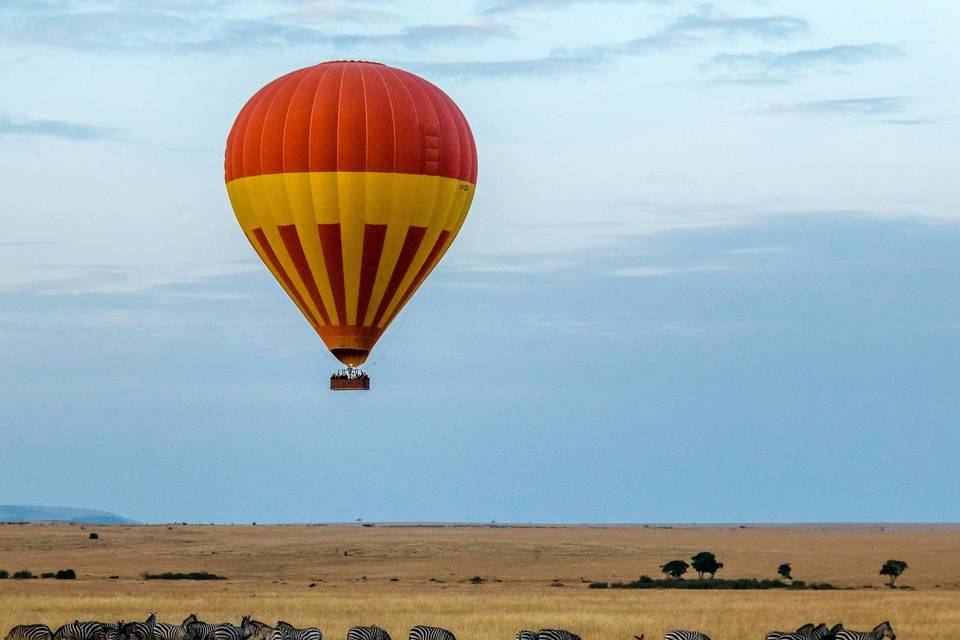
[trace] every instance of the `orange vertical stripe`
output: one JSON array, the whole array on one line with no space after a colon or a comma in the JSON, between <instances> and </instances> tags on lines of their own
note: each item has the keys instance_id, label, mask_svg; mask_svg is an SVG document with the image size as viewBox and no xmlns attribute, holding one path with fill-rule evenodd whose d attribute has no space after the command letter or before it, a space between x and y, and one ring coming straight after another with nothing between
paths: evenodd
<instances>
[{"instance_id":1,"label":"orange vertical stripe","mask_svg":"<svg viewBox=\"0 0 960 640\"><path fill-rule=\"evenodd\" d=\"M292 261L311 298L318 310L325 324L331 324L330 319L310 268L297 232L295 225L279 225L277 229Z\"/></svg>"},{"instance_id":2,"label":"orange vertical stripe","mask_svg":"<svg viewBox=\"0 0 960 640\"><path fill-rule=\"evenodd\" d=\"M363 248L361 266L358 303L357 324L363 326L376 278L388 225L384 224L365 224L364 231Z\"/></svg>"},{"instance_id":3,"label":"orange vertical stripe","mask_svg":"<svg viewBox=\"0 0 960 640\"><path fill-rule=\"evenodd\" d=\"M330 283L339 320L337 324L343 325L347 324L346 301L340 227L339 223L331 224L317 224L317 228L328 276Z\"/></svg>"}]
</instances>

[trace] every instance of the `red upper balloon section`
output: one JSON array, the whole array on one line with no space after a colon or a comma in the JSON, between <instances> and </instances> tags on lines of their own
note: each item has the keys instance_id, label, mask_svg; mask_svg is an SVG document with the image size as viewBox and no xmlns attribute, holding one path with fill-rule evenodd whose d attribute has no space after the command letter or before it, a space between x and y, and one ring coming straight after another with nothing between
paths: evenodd
<instances>
[{"instance_id":1,"label":"red upper balloon section","mask_svg":"<svg viewBox=\"0 0 960 640\"><path fill-rule=\"evenodd\" d=\"M369 171L441 176L475 183L477 174L476 146L467 121L455 103L436 86L408 72L373 62L339 61L324 63L291 72L266 85L251 98L238 115L227 141L225 160L225 181L248 176L292 172Z\"/></svg>"}]
</instances>

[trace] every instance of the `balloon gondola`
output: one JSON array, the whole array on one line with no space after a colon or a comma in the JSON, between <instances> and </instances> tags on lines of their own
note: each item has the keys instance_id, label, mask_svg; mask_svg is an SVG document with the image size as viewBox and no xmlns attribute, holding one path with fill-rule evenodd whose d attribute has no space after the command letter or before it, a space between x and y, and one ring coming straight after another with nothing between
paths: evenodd
<instances>
[{"instance_id":1,"label":"balloon gondola","mask_svg":"<svg viewBox=\"0 0 960 640\"><path fill-rule=\"evenodd\" d=\"M331 389L369 389L369 377L357 368L366 361L374 345L449 248L463 224L474 195L477 172L476 146L469 126L458 106L436 86L409 72L373 62L335 60L291 72L265 85L242 108L226 141L225 180L232 207L249 243L331 352L347 369L331 376Z\"/></svg>"}]
</instances>

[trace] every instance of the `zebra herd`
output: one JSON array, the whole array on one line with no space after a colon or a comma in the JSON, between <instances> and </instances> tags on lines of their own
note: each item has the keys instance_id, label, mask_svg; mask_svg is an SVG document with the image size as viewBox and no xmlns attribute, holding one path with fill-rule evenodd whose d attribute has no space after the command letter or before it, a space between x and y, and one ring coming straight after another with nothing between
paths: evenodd
<instances>
[{"instance_id":1,"label":"zebra herd","mask_svg":"<svg viewBox=\"0 0 960 640\"><path fill-rule=\"evenodd\" d=\"M213 624L200 621L196 614L191 614L179 625L156 621L156 614L152 613L144 622L108 623L89 621L85 622L77 621L61 626L54 631L45 624L26 624L13 627L3 640L323 640L323 632L317 627L297 628L281 620L274 627L244 615L239 626L229 623ZM891 625L887 620L870 631L861 632L845 629L841 623L830 628L824 623L803 625L795 631L770 631L765 640L897 640ZM542 629L538 631L522 630L517 632L514 640L581 640L579 635L563 629ZM443 628L418 625L409 630L409 640L456 640L454 634ZM346 640L391 640L387 630L374 626L354 626L348 631ZM699 631L673 630L666 633L663 640L711 640L707 635ZM644 635L634 636L634 640L644 640Z\"/></svg>"}]
</instances>

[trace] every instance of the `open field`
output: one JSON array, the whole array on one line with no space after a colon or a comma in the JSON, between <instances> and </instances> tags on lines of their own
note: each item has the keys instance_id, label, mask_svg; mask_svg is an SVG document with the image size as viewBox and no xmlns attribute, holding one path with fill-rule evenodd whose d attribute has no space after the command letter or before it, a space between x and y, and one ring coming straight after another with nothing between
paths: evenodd
<instances>
[{"instance_id":1,"label":"open field","mask_svg":"<svg viewBox=\"0 0 960 640\"><path fill-rule=\"evenodd\" d=\"M422 623L449 626L461 640L510 639L519 627L566 626L590 639L628 640L643 631L652 639L675 627L701 628L714 638L761 638L769 628L796 626L808 620L841 621L853 628L868 628L889 617L901 639L960 638L960 527L707 527L703 528L563 527L550 528L298 526L176 526L110 527L51 525L0 525L0 569L41 572L73 567L78 581L0 580L0 629L35 619L56 625L76 618L133 619L155 609L162 618L178 621L194 610L207 620L235 619L247 611L262 619L319 624L329 638L342 638L349 625L376 622L401 639L412 624ZM659 577L658 565L673 558L686 558L701 550L713 550L726 565L721 577L772 577L779 562L791 562L796 578L851 588L843 591L730 591L724 592L588 590L582 580L629 581L643 574ZM229 577L228 581L204 582L143 581L139 576L146 571L208 571ZM916 590L886 590L877 571L886 558L905 559L911 567L899 582ZM91 530L100 533L101 540L88 540ZM485 579L480 585L468 582L475 575Z\"/></svg>"}]
</instances>

